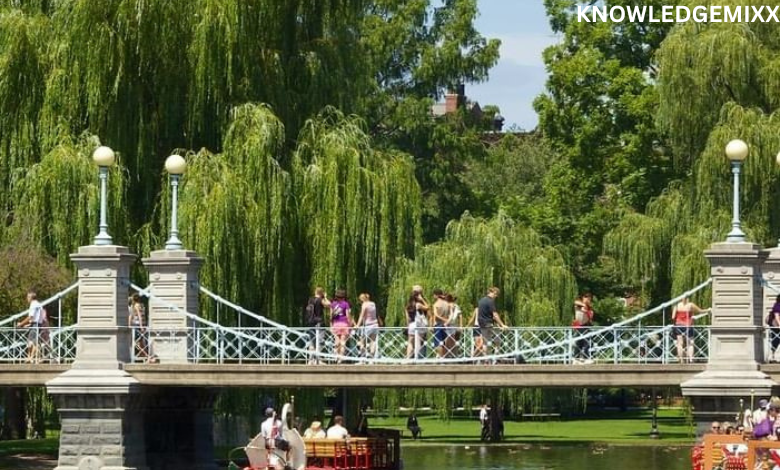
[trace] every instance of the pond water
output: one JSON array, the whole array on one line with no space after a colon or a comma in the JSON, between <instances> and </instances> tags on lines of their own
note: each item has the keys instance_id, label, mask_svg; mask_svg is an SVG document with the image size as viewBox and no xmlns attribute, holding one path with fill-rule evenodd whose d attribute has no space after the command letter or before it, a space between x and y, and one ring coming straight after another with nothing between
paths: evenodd
<instances>
[{"instance_id":1,"label":"pond water","mask_svg":"<svg viewBox=\"0 0 780 470\"><path fill-rule=\"evenodd\" d=\"M638 447L591 445L568 446L562 445L530 445L519 444L506 446L465 445L402 447L403 470L410 470L603 470L691 470L690 448L682 446L650 446Z\"/></svg>"}]
</instances>

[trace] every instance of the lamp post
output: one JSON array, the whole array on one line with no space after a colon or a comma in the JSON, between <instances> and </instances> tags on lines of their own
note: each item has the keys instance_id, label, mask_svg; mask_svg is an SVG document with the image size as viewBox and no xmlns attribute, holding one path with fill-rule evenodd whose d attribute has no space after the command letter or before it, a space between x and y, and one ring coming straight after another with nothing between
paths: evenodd
<instances>
[{"instance_id":1,"label":"lamp post","mask_svg":"<svg viewBox=\"0 0 780 470\"><path fill-rule=\"evenodd\" d=\"M725 152L732 165L733 183L733 211L732 228L727 237L727 242L734 243L738 243L745 242L745 235L741 228L739 213L739 176L742 163L748 155L748 145L742 140L737 139L731 141L727 144Z\"/></svg>"},{"instance_id":2,"label":"lamp post","mask_svg":"<svg viewBox=\"0 0 780 470\"><path fill-rule=\"evenodd\" d=\"M112 239L108 232L107 215L106 217L107 207L107 180L109 167L113 166L115 159L115 154L112 149L106 146L99 146L93 153L92 158L99 167L100 191L100 211L99 232L94 238L93 245L112 245Z\"/></svg>"},{"instance_id":3,"label":"lamp post","mask_svg":"<svg viewBox=\"0 0 780 470\"><path fill-rule=\"evenodd\" d=\"M651 430L649 434L649 438L656 439L660 438L660 433L658 429L657 420L657 412L656 389L652 387L652 415Z\"/></svg>"},{"instance_id":4,"label":"lamp post","mask_svg":"<svg viewBox=\"0 0 780 470\"><path fill-rule=\"evenodd\" d=\"M165 250L179 250L183 249L182 242L178 239L177 215L178 191L179 179L186 169L186 162L184 158L178 155L171 155L166 160L165 167L170 176L170 180L172 192L171 223L170 236L165 246Z\"/></svg>"}]
</instances>

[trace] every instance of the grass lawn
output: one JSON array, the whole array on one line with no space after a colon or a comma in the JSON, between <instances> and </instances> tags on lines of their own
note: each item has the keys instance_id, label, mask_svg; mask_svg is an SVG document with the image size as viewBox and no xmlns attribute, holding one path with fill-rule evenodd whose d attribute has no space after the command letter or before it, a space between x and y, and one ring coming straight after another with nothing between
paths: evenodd
<instances>
[{"instance_id":1,"label":"grass lawn","mask_svg":"<svg viewBox=\"0 0 780 470\"><path fill-rule=\"evenodd\" d=\"M26 455L34 455L36 454L52 456L56 457L58 453L59 437L50 437L52 438L8 441L0 441L0 457L4 457L21 454Z\"/></svg>"},{"instance_id":2,"label":"grass lawn","mask_svg":"<svg viewBox=\"0 0 780 470\"><path fill-rule=\"evenodd\" d=\"M651 414L645 411L615 412L574 419L553 419L545 421L504 421L504 434L506 442L518 442L603 443L632 445L669 444L692 444L694 439L690 435L690 431L680 410L669 410L659 410L658 427L661 435L661 439L650 439L648 434L651 428ZM371 418L370 427L399 429L404 431L404 445L410 445L430 443L474 443L479 441L480 425L477 419L469 419L455 418L447 422L434 417L418 417L422 431L422 439L414 442L410 437L410 432L406 429L406 417L386 418Z\"/></svg>"}]
</instances>

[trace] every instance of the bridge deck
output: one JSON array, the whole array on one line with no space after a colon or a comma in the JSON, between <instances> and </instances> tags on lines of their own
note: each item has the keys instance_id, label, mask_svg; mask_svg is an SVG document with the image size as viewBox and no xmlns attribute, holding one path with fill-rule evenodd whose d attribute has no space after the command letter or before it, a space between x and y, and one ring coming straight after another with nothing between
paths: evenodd
<instances>
[{"instance_id":1,"label":"bridge deck","mask_svg":"<svg viewBox=\"0 0 780 470\"><path fill-rule=\"evenodd\" d=\"M532 365L316 365L202 364L128 364L124 368L144 385L156 386L209 387L452 387L629 387L677 386L705 368L706 364L608 364L574 365L550 364ZM0 386L41 386L69 368L68 364L0 364ZM780 364L763 364L760 369L776 380L780 379Z\"/></svg>"}]
</instances>

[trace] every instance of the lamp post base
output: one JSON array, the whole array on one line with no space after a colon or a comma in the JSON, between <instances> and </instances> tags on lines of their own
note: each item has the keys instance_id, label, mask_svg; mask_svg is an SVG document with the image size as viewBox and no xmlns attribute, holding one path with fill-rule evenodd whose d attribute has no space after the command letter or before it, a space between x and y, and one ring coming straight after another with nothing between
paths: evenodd
<instances>
[{"instance_id":1,"label":"lamp post base","mask_svg":"<svg viewBox=\"0 0 780 470\"><path fill-rule=\"evenodd\" d=\"M101 231L99 234L94 237L93 241L93 245L102 246L108 246L113 245L112 237L105 231Z\"/></svg>"}]
</instances>

